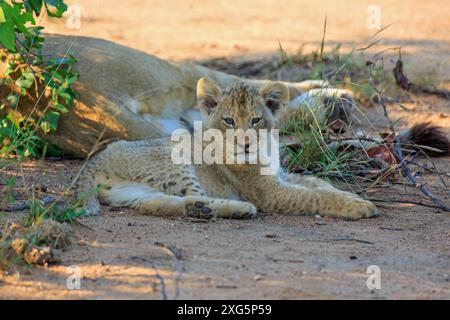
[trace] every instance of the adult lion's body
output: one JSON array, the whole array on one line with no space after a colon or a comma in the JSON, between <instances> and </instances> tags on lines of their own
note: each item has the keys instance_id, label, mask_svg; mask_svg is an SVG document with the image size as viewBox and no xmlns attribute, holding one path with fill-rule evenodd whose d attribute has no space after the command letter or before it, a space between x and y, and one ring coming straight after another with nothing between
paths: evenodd
<instances>
[{"instance_id":1,"label":"adult lion's body","mask_svg":"<svg viewBox=\"0 0 450 320\"><path fill-rule=\"evenodd\" d=\"M152 55L111 42L95 38L47 35L44 48L44 54L53 55L66 52L78 58L76 68L80 75L79 79L73 86L79 97L70 111L62 115L57 132L47 137L56 145L72 155L84 157L89 153L98 140L116 139L135 140L161 137L167 134L163 129L163 122L167 120L178 120L185 110L191 108L195 103L195 85L200 77L207 76L213 79L222 86L227 86L239 78L194 64L178 64L162 60ZM287 83L292 97L315 83L306 82L304 83ZM20 107L31 110L37 99L24 100ZM253 85L259 86L269 81L245 80ZM39 101L38 105L45 106L45 101Z\"/></svg>"}]
</instances>

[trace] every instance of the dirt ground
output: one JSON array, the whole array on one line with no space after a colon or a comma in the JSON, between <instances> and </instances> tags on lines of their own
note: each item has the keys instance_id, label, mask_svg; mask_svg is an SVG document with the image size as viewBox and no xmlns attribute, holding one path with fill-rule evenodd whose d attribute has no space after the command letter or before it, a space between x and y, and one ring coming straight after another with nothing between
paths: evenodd
<instances>
[{"instance_id":1,"label":"dirt ground","mask_svg":"<svg viewBox=\"0 0 450 320\"><path fill-rule=\"evenodd\" d=\"M178 292L181 299L450 299L450 215L436 208L392 202L378 202L381 217L353 222L327 218L298 216L260 215L255 220L219 220L207 223L201 223L183 218L169 219L140 215L132 210L111 211L104 206L100 216L83 218L74 227L75 232L73 244L66 250L59 253L60 263L46 267L22 268L18 274L0 274L0 299L101 299L108 298L131 299L162 299L165 292L170 300ZM364 45L375 31L366 28L368 2L364 1L281 1L126 1L86 1L73 2L81 5L82 21L81 30L67 29L65 23L45 20L47 31L61 33L87 35L113 40L165 58L198 60L213 57L246 56L277 51L278 39L286 50L297 50L303 42L315 49L321 40L324 15L328 16L327 40L329 45L341 41L345 46ZM382 34L386 46L403 46L407 56L407 73L412 79L431 72L438 81L449 81L449 7L446 1L410 1L406 3L384 0L379 2L383 25L394 24ZM0 190L4 190L7 177L17 176L15 194L19 200L27 199L35 188L43 185L46 194L57 196L68 186L81 165L81 161L43 161L26 161L12 170L0 170ZM390 107L391 118L400 119L399 127L426 120L436 121L450 136L450 100L430 95L409 97L404 104L411 112L394 106ZM388 188L377 188L365 196L386 199L418 199L418 191L413 187L396 184ZM450 191L442 186L437 175L419 169L420 179L438 196L450 204ZM367 118L363 125L376 131L387 127L381 109L361 107ZM81 277L81 290L67 290L66 281L71 274L67 266L79 266ZM381 289L368 289L366 281L369 276L367 267L377 265L381 272ZM434 160L448 185L450 172L449 157ZM182 252L177 259L160 244L177 247ZM15 220L25 213L5 213L4 221ZM337 183L341 188L358 191L359 186Z\"/></svg>"}]
</instances>

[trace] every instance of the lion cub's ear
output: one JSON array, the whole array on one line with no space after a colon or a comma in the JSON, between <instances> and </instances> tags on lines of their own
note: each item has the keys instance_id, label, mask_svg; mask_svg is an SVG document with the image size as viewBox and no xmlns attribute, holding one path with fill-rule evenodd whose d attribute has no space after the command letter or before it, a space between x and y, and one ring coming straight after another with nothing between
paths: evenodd
<instances>
[{"instance_id":1,"label":"lion cub's ear","mask_svg":"<svg viewBox=\"0 0 450 320\"><path fill-rule=\"evenodd\" d=\"M267 107L274 113L284 105L289 102L289 91L287 87L283 83L277 82L272 82L274 83L269 83L265 85L260 89L260 93L264 100Z\"/></svg>"},{"instance_id":2,"label":"lion cub's ear","mask_svg":"<svg viewBox=\"0 0 450 320\"><path fill-rule=\"evenodd\" d=\"M215 81L207 77L202 77L197 84L197 94L198 106L200 110L210 114L218 104L218 101L222 93L220 88Z\"/></svg>"}]
</instances>

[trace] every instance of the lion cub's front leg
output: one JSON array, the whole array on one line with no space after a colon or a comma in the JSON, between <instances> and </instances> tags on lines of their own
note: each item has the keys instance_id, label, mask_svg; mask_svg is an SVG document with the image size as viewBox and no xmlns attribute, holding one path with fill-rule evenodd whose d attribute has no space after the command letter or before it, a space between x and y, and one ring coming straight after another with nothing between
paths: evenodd
<instances>
[{"instance_id":1,"label":"lion cub's front leg","mask_svg":"<svg viewBox=\"0 0 450 320\"><path fill-rule=\"evenodd\" d=\"M205 196L187 196L183 197L167 195L160 193L159 194L148 197L141 200L133 206L143 214L154 215L177 216L184 216L203 219L220 218L228 218L241 219L253 217L256 213L256 207L249 202L222 199Z\"/></svg>"},{"instance_id":2,"label":"lion cub's front leg","mask_svg":"<svg viewBox=\"0 0 450 320\"><path fill-rule=\"evenodd\" d=\"M324 181L317 179L317 181L308 181L306 186L298 184L292 184L281 179L275 176L261 176L256 178L260 187L251 189L247 193L246 198L250 199L259 209L265 212L288 214L322 214L328 216L343 218L354 220L358 219L371 217L377 215L377 210L374 204L361 198L354 194L336 189ZM268 196L262 197L256 195L265 193Z\"/></svg>"}]
</instances>

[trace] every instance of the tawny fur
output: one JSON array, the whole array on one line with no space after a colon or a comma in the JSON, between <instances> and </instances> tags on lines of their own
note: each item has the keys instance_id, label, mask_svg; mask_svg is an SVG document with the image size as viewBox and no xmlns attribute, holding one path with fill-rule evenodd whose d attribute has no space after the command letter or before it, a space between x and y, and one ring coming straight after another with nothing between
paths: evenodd
<instances>
[{"instance_id":1,"label":"tawny fur","mask_svg":"<svg viewBox=\"0 0 450 320\"><path fill-rule=\"evenodd\" d=\"M176 63L163 60L150 54L105 40L81 36L47 35L43 50L43 54L67 53L77 58L75 69L81 75L72 87L78 96L73 107L68 112L61 115L57 132L46 137L54 144L69 154L83 158L89 154L99 140L136 140L149 139L168 136L164 129L164 122L168 121L177 122L184 111L195 106L196 98L196 83L202 76L208 76L224 87L239 79L238 77L190 63ZM46 94L43 98L25 97L21 101L21 112L25 115L31 112L38 113L48 105L50 97ZM313 80L296 83L285 83L293 97L312 88L320 87L326 82ZM271 82L270 80L242 80L257 88ZM0 96L7 96L7 92L0 85ZM0 69L4 69L4 62L0 60ZM43 88L39 88L39 92L44 92Z\"/></svg>"},{"instance_id":2,"label":"tawny fur","mask_svg":"<svg viewBox=\"0 0 450 320\"><path fill-rule=\"evenodd\" d=\"M172 143L169 138L131 142L121 141L112 144L91 159L82 173L78 187L78 195L88 195L91 189L101 185L100 194L84 198L87 211L91 214L99 213L99 200L110 206L122 206L135 208L144 214L167 216L173 215L206 218L218 217L229 218L244 218L254 216L258 210L264 212L286 214L315 214L352 219L371 217L377 214L376 207L370 202L362 199L354 194L338 190L326 182L316 178L291 175L279 170L273 175L261 175L261 164L238 164L228 165L214 164L186 165L174 164L171 159ZM208 78L201 78L197 86L198 107L204 115L206 127L217 129L223 132L231 127L223 119L231 117L234 121L233 129L273 129L276 123L276 114L283 111L289 101L289 90L283 83L268 83L259 89L240 81L236 82L223 91L216 82ZM254 123L255 117L261 120Z\"/></svg>"}]
</instances>

